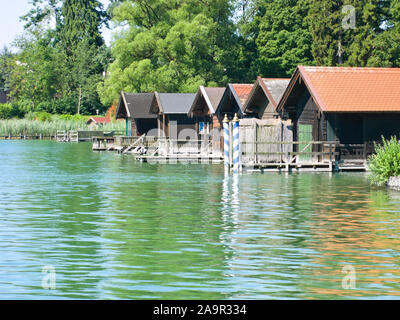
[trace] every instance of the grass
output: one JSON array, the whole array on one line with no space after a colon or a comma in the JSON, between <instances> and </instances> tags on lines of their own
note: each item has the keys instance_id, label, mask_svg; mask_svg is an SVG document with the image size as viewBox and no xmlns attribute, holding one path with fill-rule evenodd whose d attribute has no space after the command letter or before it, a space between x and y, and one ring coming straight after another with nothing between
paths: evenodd
<instances>
[{"instance_id":1,"label":"grass","mask_svg":"<svg viewBox=\"0 0 400 320\"><path fill-rule=\"evenodd\" d=\"M85 122L85 120L68 120L57 118L47 121L43 121L32 119L14 119L0 120L0 135L3 136L9 136L7 135L16 136L25 135L29 136L31 135L54 136L58 130L72 131L75 130L91 130ZM124 132L125 130L125 123L123 122L115 122L109 123L95 129L96 130L107 132L113 131Z\"/></svg>"}]
</instances>

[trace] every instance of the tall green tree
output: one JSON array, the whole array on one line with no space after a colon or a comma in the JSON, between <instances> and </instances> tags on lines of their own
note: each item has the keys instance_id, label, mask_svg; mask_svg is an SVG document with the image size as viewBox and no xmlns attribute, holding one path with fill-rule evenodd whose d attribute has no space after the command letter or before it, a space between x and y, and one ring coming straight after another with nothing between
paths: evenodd
<instances>
[{"instance_id":1,"label":"tall green tree","mask_svg":"<svg viewBox=\"0 0 400 320\"><path fill-rule=\"evenodd\" d=\"M384 0L354 0L352 1L323 0L310 2L309 18L311 27L313 43L312 47L313 55L318 65L338 65L342 64L354 66L366 66L370 58L373 55L375 39L386 30L382 27L387 19L387 11L390 1Z\"/></svg>"},{"instance_id":2,"label":"tall green tree","mask_svg":"<svg viewBox=\"0 0 400 320\"><path fill-rule=\"evenodd\" d=\"M98 87L103 103L110 103L118 97L121 90L137 92L146 91L194 92L201 85L225 85L231 72L231 64L235 63L234 47L235 39L235 27L231 18L234 8L231 0L184 0L180 1L158 0L138 0L123 2L114 9L113 14L115 22L126 26L112 46L112 55L114 60L109 69L109 77Z\"/></svg>"},{"instance_id":3,"label":"tall green tree","mask_svg":"<svg viewBox=\"0 0 400 320\"><path fill-rule=\"evenodd\" d=\"M400 0L392 0L388 9L387 14L387 18L383 24L384 32L381 32L375 39L372 52L368 60L368 66L383 67L400 67Z\"/></svg>"},{"instance_id":4,"label":"tall green tree","mask_svg":"<svg viewBox=\"0 0 400 320\"><path fill-rule=\"evenodd\" d=\"M10 90L10 77L12 70L12 61L13 55L11 51L5 46L1 51L0 54L0 91L7 92L11 91Z\"/></svg>"},{"instance_id":5,"label":"tall green tree","mask_svg":"<svg viewBox=\"0 0 400 320\"><path fill-rule=\"evenodd\" d=\"M258 54L257 68L258 74L270 77L286 77L291 76L298 64L308 65L313 64L314 60L312 54L312 36L310 30L310 21L306 19L310 4L309 0L276 0L274 1L261 1L260 4L263 8L264 14L259 20L259 30L256 41Z\"/></svg>"}]
</instances>

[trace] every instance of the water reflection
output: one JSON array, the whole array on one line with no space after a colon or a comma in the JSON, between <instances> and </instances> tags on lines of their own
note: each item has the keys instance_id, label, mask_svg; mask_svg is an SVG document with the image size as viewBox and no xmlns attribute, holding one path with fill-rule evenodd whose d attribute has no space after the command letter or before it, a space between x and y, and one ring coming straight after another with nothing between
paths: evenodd
<instances>
[{"instance_id":1,"label":"water reflection","mask_svg":"<svg viewBox=\"0 0 400 320\"><path fill-rule=\"evenodd\" d=\"M370 187L364 174L243 174L239 176L225 175L223 167L216 165L152 165L135 162L131 157L108 153L92 153L89 144L59 144L52 142L21 141L0 143L0 193L0 298L26 298L233 299L300 298L314 299L399 297L400 193ZM41 287L41 270L44 265L55 265L57 273L57 290L48 292ZM342 289L343 265L353 265L356 271L356 289Z\"/></svg>"}]
</instances>

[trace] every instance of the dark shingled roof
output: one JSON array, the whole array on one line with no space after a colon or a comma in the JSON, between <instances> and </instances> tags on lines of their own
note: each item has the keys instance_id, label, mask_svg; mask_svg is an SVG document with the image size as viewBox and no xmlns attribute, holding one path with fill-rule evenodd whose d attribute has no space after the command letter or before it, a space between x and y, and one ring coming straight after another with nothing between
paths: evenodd
<instances>
[{"instance_id":1,"label":"dark shingled roof","mask_svg":"<svg viewBox=\"0 0 400 320\"><path fill-rule=\"evenodd\" d=\"M205 101L208 107L210 114L215 114L215 111L224 93L225 89L225 87L208 87L200 86L196 94L195 98L191 107L189 111L189 115L191 114L198 104L200 99L203 98Z\"/></svg>"},{"instance_id":2,"label":"dark shingled roof","mask_svg":"<svg viewBox=\"0 0 400 320\"><path fill-rule=\"evenodd\" d=\"M127 111L131 118L138 119L157 118L157 115L150 112L151 107L154 97L154 93L130 93L122 92L120 101L117 112L117 118L121 108L126 104Z\"/></svg>"},{"instance_id":3,"label":"dark shingled roof","mask_svg":"<svg viewBox=\"0 0 400 320\"><path fill-rule=\"evenodd\" d=\"M204 88L211 103L213 109L211 110L210 110L212 114L215 113L216 108L217 108L220 101L224 93L225 89L225 87L208 87Z\"/></svg>"},{"instance_id":4,"label":"dark shingled roof","mask_svg":"<svg viewBox=\"0 0 400 320\"><path fill-rule=\"evenodd\" d=\"M188 93L156 93L158 96L161 112L165 114L187 114L189 111L193 103L196 94Z\"/></svg>"},{"instance_id":5,"label":"dark shingled roof","mask_svg":"<svg viewBox=\"0 0 400 320\"><path fill-rule=\"evenodd\" d=\"M263 79L263 81L275 102L276 106L278 104L280 100L290 81L290 79Z\"/></svg>"},{"instance_id":6,"label":"dark shingled roof","mask_svg":"<svg viewBox=\"0 0 400 320\"><path fill-rule=\"evenodd\" d=\"M261 88L269 102L276 108L278 104L290 81L290 79L278 78L265 78L257 77L256 81L243 108L244 112L248 112L248 108L253 104L255 99L257 99L257 93L260 87Z\"/></svg>"}]
</instances>

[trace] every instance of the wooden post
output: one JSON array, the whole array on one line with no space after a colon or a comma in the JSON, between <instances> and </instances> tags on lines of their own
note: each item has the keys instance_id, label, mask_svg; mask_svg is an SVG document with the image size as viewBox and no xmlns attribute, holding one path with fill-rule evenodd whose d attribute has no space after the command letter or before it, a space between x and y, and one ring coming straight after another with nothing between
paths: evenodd
<instances>
[{"instance_id":1,"label":"wooden post","mask_svg":"<svg viewBox=\"0 0 400 320\"><path fill-rule=\"evenodd\" d=\"M256 157L256 133L257 127L256 129L256 124L253 124L253 139L252 148L253 158L253 162L255 165L257 160Z\"/></svg>"},{"instance_id":2,"label":"wooden post","mask_svg":"<svg viewBox=\"0 0 400 320\"><path fill-rule=\"evenodd\" d=\"M287 149L285 153L286 153L286 171L289 172L289 153Z\"/></svg>"},{"instance_id":3,"label":"wooden post","mask_svg":"<svg viewBox=\"0 0 400 320\"><path fill-rule=\"evenodd\" d=\"M255 141L255 163L258 163L258 154L257 156L258 148L258 134L257 136L258 126L256 122L255 125L255 129L254 133Z\"/></svg>"}]
</instances>

